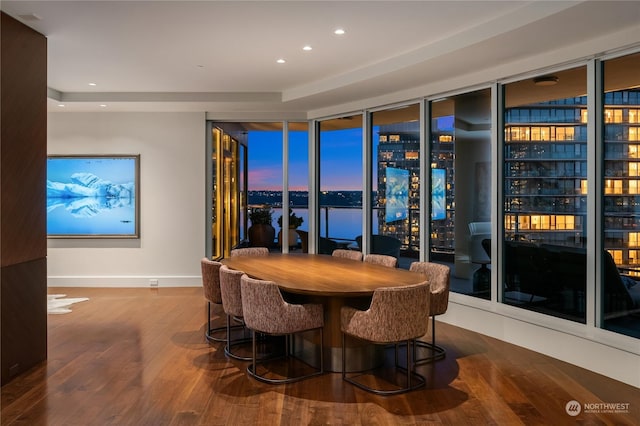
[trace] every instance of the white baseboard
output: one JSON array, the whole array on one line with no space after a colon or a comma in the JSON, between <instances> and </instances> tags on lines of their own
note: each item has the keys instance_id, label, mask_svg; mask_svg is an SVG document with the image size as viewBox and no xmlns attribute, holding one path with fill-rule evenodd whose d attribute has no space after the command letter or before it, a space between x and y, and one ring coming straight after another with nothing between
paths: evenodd
<instances>
[{"instance_id":1,"label":"white baseboard","mask_svg":"<svg viewBox=\"0 0 640 426\"><path fill-rule=\"evenodd\" d=\"M105 287L152 288L157 287L151 285L151 280L157 280L157 286L161 288L174 287L202 287L202 278L199 276L105 276L48 276L47 281L48 287Z\"/></svg>"}]
</instances>

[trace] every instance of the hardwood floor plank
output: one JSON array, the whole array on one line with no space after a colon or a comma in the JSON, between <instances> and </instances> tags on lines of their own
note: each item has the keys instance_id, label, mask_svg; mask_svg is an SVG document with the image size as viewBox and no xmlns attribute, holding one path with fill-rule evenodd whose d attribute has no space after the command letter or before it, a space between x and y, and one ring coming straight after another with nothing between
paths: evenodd
<instances>
[{"instance_id":1,"label":"hardwood floor plank","mask_svg":"<svg viewBox=\"0 0 640 426\"><path fill-rule=\"evenodd\" d=\"M205 339L206 304L200 288L134 289L58 288L49 291L75 297L89 297L89 301L76 304L70 314L49 316L49 359L2 387L0 416L2 425L215 425L317 425L321 424L362 425L559 424L587 423L632 425L640 416L640 390L569 364L475 333L442 323L438 323L438 341L448 349L446 359L420 366L418 370L428 381L424 389L389 398L373 395L342 381L340 374L332 373L290 385L274 386L258 382L248 377L245 370L247 363L225 358L222 343L210 345ZM572 399L585 403L630 402L629 413L583 413L574 418L565 413L565 404ZM216 306L213 318L220 318L221 310Z\"/></svg>"}]
</instances>

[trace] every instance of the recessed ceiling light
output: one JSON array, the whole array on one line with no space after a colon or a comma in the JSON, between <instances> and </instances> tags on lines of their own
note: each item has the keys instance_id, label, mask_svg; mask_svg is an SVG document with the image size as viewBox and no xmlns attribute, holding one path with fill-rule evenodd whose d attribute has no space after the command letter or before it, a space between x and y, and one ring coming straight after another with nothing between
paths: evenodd
<instances>
[{"instance_id":1,"label":"recessed ceiling light","mask_svg":"<svg viewBox=\"0 0 640 426\"><path fill-rule=\"evenodd\" d=\"M280 64L284 64L286 62L285 59L280 58L280 60L279 58L276 62Z\"/></svg>"},{"instance_id":2,"label":"recessed ceiling light","mask_svg":"<svg viewBox=\"0 0 640 426\"><path fill-rule=\"evenodd\" d=\"M342 35L345 34L345 30L341 28L339 28L334 31L334 34L338 35Z\"/></svg>"},{"instance_id":3,"label":"recessed ceiling light","mask_svg":"<svg viewBox=\"0 0 640 426\"><path fill-rule=\"evenodd\" d=\"M29 13L31 14L24 14L18 15L18 17L26 21L38 21L42 19L40 16L34 13Z\"/></svg>"},{"instance_id":4,"label":"recessed ceiling light","mask_svg":"<svg viewBox=\"0 0 640 426\"><path fill-rule=\"evenodd\" d=\"M58 104L58 107L65 107L65 104Z\"/></svg>"},{"instance_id":5,"label":"recessed ceiling light","mask_svg":"<svg viewBox=\"0 0 640 426\"><path fill-rule=\"evenodd\" d=\"M551 75L546 75L548 76L543 76L537 77L533 79L534 84L538 86L550 86L555 85L559 82L559 78L557 76Z\"/></svg>"},{"instance_id":6,"label":"recessed ceiling light","mask_svg":"<svg viewBox=\"0 0 640 426\"><path fill-rule=\"evenodd\" d=\"M311 51L312 49L312 47L308 45L305 45L303 48L303 50L307 51Z\"/></svg>"},{"instance_id":7,"label":"recessed ceiling light","mask_svg":"<svg viewBox=\"0 0 640 426\"><path fill-rule=\"evenodd\" d=\"M105 104L101 104L98 106L105 108L103 107L107 107L107 105Z\"/></svg>"},{"instance_id":8,"label":"recessed ceiling light","mask_svg":"<svg viewBox=\"0 0 640 426\"><path fill-rule=\"evenodd\" d=\"M97 86L97 84L95 83L88 83L89 86Z\"/></svg>"}]
</instances>

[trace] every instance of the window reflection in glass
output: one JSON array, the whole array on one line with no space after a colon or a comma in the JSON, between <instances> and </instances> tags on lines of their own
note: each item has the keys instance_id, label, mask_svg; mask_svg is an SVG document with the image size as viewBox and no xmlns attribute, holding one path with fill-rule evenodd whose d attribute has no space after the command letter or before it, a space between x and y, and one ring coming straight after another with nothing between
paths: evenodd
<instances>
[{"instance_id":1,"label":"window reflection in glass","mask_svg":"<svg viewBox=\"0 0 640 426\"><path fill-rule=\"evenodd\" d=\"M451 291L489 299L491 294L490 246L491 228L491 93L489 88L436 101L431 103L431 175L432 183L430 205L431 220L430 237L430 260L451 265Z\"/></svg>"},{"instance_id":2,"label":"window reflection in glass","mask_svg":"<svg viewBox=\"0 0 640 426\"><path fill-rule=\"evenodd\" d=\"M636 337L640 337L640 270L640 209L638 147L637 143L639 134L638 115L640 108L640 54L634 54L604 62L604 168L603 202L604 210L604 249L602 253L602 268L603 272L601 289L602 327L620 333Z\"/></svg>"},{"instance_id":3,"label":"window reflection in glass","mask_svg":"<svg viewBox=\"0 0 640 426\"><path fill-rule=\"evenodd\" d=\"M372 216L373 220L371 246L371 253L392 254L398 258L400 267L408 269L411 263L419 257L420 173L419 153L420 149L420 139L419 104L405 106L372 113L371 121L372 127L372 193Z\"/></svg>"},{"instance_id":4,"label":"window reflection in glass","mask_svg":"<svg viewBox=\"0 0 640 426\"><path fill-rule=\"evenodd\" d=\"M579 322L586 322L586 226L587 126L586 67L554 73L556 84L541 84L542 79L528 79L505 85L504 204L504 238L503 259L504 267L503 302L512 305ZM613 179L609 185L614 192L618 184Z\"/></svg>"}]
</instances>

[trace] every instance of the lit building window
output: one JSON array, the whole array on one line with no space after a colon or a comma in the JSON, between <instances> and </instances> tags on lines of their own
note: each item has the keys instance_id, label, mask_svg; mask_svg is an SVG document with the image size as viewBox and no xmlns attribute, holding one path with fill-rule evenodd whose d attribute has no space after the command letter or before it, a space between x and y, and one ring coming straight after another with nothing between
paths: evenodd
<instances>
[{"instance_id":1,"label":"lit building window","mask_svg":"<svg viewBox=\"0 0 640 426\"><path fill-rule=\"evenodd\" d=\"M622 194L622 181L617 179L606 179L605 182L605 194L607 195L618 194Z\"/></svg>"},{"instance_id":2,"label":"lit building window","mask_svg":"<svg viewBox=\"0 0 640 426\"><path fill-rule=\"evenodd\" d=\"M621 109L605 109L605 123L622 123L623 121L623 110Z\"/></svg>"},{"instance_id":3,"label":"lit building window","mask_svg":"<svg viewBox=\"0 0 640 426\"><path fill-rule=\"evenodd\" d=\"M611 255L614 261L617 265L621 264L623 261L622 250L607 250Z\"/></svg>"},{"instance_id":4,"label":"lit building window","mask_svg":"<svg viewBox=\"0 0 640 426\"><path fill-rule=\"evenodd\" d=\"M587 111L586 109L582 109L580 113L581 115L581 123L587 123L588 121L588 116Z\"/></svg>"},{"instance_id":5,"label":"lit building window","mask_svg":"<svg viewBox=\"0 0 640 426\"><path fill-rule=\"evenodd\" d=\"M406 151L405 154L405 159L408 160L418 160L419 158L419 152L415 151Z\"/></svg>"},{"instance_id":6,"label":"lit building window","mask_svg":"<svg viewBox=\"0 0 640 426\"><path fill-rule=\"evenodd\" d=\"M560 141L573 140L575 139L575 131L573 127L557 127L555 130L555 138Z\"/></svg>"}]
</instances>

